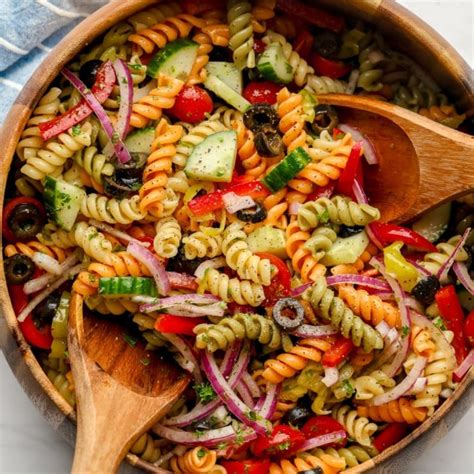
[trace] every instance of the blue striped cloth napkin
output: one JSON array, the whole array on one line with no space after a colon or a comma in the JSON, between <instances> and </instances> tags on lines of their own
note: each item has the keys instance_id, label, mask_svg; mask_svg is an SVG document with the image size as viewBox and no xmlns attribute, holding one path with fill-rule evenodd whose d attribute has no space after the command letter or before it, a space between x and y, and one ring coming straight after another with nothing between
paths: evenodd
<instances>
[{"instance_id":1,"label":"blue striped cloth napkin","mask_svg":"<svg viewBox=\"0 0 474 474\"><path fill-rule=\"evenodd\" d=\"M72 29L83 19L98 8L105 4L109 0L0 0L0 123L2 122L19 92L41 62L52 48Z\"/></svg>"}]
</instances>

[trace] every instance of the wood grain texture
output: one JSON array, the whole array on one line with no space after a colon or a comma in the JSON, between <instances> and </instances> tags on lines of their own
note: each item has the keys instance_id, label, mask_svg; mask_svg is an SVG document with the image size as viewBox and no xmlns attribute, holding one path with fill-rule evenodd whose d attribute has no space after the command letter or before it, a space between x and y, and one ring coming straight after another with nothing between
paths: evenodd
<instances>
[{"instance_id":1,"label":"wood grain texture","mask_svg":"<svg viewBox=\"0 0 474 474\"><path fill-rule=\"evenodd\" d=\"M466 110L474 106L472 71L456 51L438 34L421 20L391 0L320 0L313 3L327 6L334 10L372 22L389 38L434 75L442 87L450 89L462 109ZM114 24L132 14L156 2L152 0L114 0L83 21L56 46L26 84L9 113L0 132L0 218L3 208L6 180L19 138L35 104L46 90L59 71L82 49ZM75 419L75 413L71 406L61 397L47 377L20 331L10 302L3 272L3 265L0 260L0 295L2 316L0 320L0 344L13 371L29 396L53 426L57 428L70 443L73 439L72 423ZM450 398L424 423L408 437L380 455L356 468L357 473L366 471L377 465L383 466L378 472L402 472L404 467L404 453L409 451L414 455L440 438L447 428L437 428L454 423L472 403L473 386L468 390L474 376L474 369L469 373ZM156 472L156 468L129 453L126 458L130 464L148 472ZM408 446L401 455L394 458L393 454ZM406 40L400 42L400 35Z\"/></svg>"},{"instance_id":2,"label":"wood grain texture","mask_svg":"<svg viewBox=\"0 0 474 474\"><path fill-rule=\"evenodd\" d=\"M365 188L368 192L372 204L380 209L384 221L408 221L444 202L454 199L474 190L474 172L468 172L474 169L474 137L449 128L403 108L365 97L336 94L318 96L319 102L340 106L340 120L360 130L372 143L380 160L378 165L367 167Z\"/></svg>"},{"instance_id":3,"label":"wood grain texture","mask_svg":"<svg viewBox=\"0 0 474 474\"><path fill-rule=\"evenodd\" d=\"M96 473L98 474L115 473L121 461L138 437L153 426L171 407L179 397L191 379L172 362L163 358L159 351L146 351L143 343L132 344L125 338L123 326L112 320L89 315L83 315L83 298L73 291L71 299L69 314L68 348L74 381L77 404L77 435L74 461L72 470L74 474Z\"/></svg>"}]
</instances>

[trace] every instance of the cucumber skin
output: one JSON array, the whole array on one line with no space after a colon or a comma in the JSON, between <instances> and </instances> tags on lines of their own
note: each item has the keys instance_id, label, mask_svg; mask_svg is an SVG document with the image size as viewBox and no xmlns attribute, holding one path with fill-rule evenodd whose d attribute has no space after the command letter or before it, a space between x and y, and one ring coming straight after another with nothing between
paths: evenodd
<instances>
[{"instance_id":1,"label":"cucumber skin","mask_svg":"<svg viewBox=\"0 0 474 474\"><path fill-rule=\"evenodd\" d=\"M236 109L243 113L244 113L251 107L251 103L242 96L236 93L233 89L228 86L220 79L217 77L209 73L207 78L204 82L204 86L212 92L214 92L217 96L221 98ZM222 96L224 92L227 97Z\"/></svg>"},{"instance_id":2,"label":"cucumber skin","mask_svg":"<svg viewBox=\"0 0 474 474\"><path fill-rule=\"evenodd\" d=\"M311 162L311 158L308 154L302 147L298 147L288 155L271 171L262 179L263 182L268 189L273 192L277 192L282 188Z\"/></svg>"},{"instance_id":3,"label":"cucumber skin","mask_svg":"<svg viewBox=\"0 0 474 474\"><path fill-rule=\"evenodd\" d=\"M114 297L133 296L147 296L156 297L158 295L155 283L152 278L144 277L130 277L108 277L99 279L99 286L98 293L105 297L114 298Z\"/></svg>"},{"instance_id":4,"label":"cucumber skin","mask_svg":"<svg viewBox=\"0 0 474 474\"><path fill-rule=\"evenodd\" d=\"M264 78L273 82L287 84L293 80L294 72L292 67L283 54L283 53L280 43L271 43L266 50L262 54L257 64L257 69ZM278 55L285 64L280 66L285 67L288 77L283 77L276 72L278 58L275 56ZM273 51L277 49L280 51ZM288 71L291 70L291 73Z\"/></svg>"}]
</instances>

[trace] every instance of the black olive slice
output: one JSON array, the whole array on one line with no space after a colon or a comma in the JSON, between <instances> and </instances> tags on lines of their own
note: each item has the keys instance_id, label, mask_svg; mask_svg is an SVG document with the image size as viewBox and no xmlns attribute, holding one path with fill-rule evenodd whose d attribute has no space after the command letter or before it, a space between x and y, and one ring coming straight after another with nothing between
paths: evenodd
<instances>
[{"instance_id":1,"label":"black olive slice","mask_svg":"<svg viewBox=\"0 0 474 474\"><path fill-rule=\"evenodd\" d=\"M309 417L313 416L312 410L306 406L298 404L298 405L285 414L283 421L288 424L301 428L304 423L306 422Z\"/></svg>"},{"instance_id":2,"label":"black olive slice","mask_svg":"<svg viewBox=\"0 0 474 474\"><path fill-rule=\"evenodd\" d=\"M294 329L301 325L303 321L304 317L304 308L296 299L292 298L283 298L278 300L273 309L273 318L279 325L285 329ZM290 310L292 314L291 316L284 310Z\"/></svg>"},{"instance_id":3,"label":"black olive slice","mask_svg":"<svg viewBox=\"0 0 474 474\"><path fill-rule=\"evenodd\" d=\"M93 59L84 63L81 67L79 71L79 77L85 85L89 88L93 86L96 80L96 76L99 69L103 63L100 59Z\"/></svg>"},{"instance_id":4,"label":"black olive slice","mask_svg":"<svg viewBox=\"0 0 474 474\"><path fill-rule=\"evenodd\" d=\"M320 135L324 131L328 131L330 134L334 128L338 126L338 116L336 111L333 106L321 104L315 108L315 117L311 127L316 134Z\"/></svg>"},{"instance_id":5,"label":"black olive slice","mask_svg":"<svg viewBox=\"0 0 474 474\"><path fill-rule=\"evenodd\" d=\"M13 211L8 220L9 227L16 238L22 241L32 239L41 231L45 222L43 217L35 205L24 203L16 206Z\"/></svg>"},{"instance_id":6,"label":"black olive slice","mask_svg":"<svg viewBox=\"0 0 474 474\"><path fill-rule=\"evenodd\" d=\"M314 47L317 52L322 56L326 58L334 57L338 53L340 49L341 42L340 37L336 34L329 31L325 31L318 34L314 36Z\"/></svg>"},{"instance_id":7,"label":"black olive slice","mask_svg":"<svg viewBox=\"0 0 474 474\"><path fill-rule=\"evenodd\" d=\"M318 467L313 468L308 470L300 471L299 470L297 474L323 474L323 472L322 468L318 466Z\"/></svg>"},{"instance_id":8,"label":"black olive slice","mask_svg":"<svg viewBox=\"0 0 474 474\"><path fill-rule=\"evenodd\" d=\"M25 255L21 254L16 254L4 260L4 266L6 278L8 283L13 284L23 284L32 278L35 270L35 265L31 258Z\"/></svg>"},{"instance_id":9,"label":"black olive slice","mask_svg":"<svg viewBox=\"0 0 474 474\"><path fill-rule=\"evenodd\" d=\"M257 223L263 221L267 217L267 213L264 207L260 203L256 203L254 207L237 211L236 215L239 220L246 222Z\"/></svg>"},{"instance_id":10,"label":"black olive slice","mask_svg":"<svg viewBox=\"0 0 474 474\"><path fill-rule=\"evenodd\" d=\"M430 305L434 300L436 292L440 289L440 283L438 279L433 275L431 275L419 281L413 289L412 294L417 300L426 305Z\"/></svg>"},{"instance_id":11,"label":"black olive slice","mask_svg":"<svg viewBox=\"0 0 474 474\"><path fill-rule=\"evenodd\" d=\"M341 225L340 228L339 232L339 236L343 238L349 237L353 235L357 234L363 231L364 230L364 226L351 226Z\"/></svg>"},{"instance_id":12,"label":"black olive slice","mask_svg":"<svg viewBox=\"0 0 474 474\"><path fill-rule=\"evenodd\" d=\"M60 299L60 294L57 292L51 294L44 300L38 306L35 310L34 313L35 320L40 323L50 323L54 316L59 305Z\"/></svg>"},{"instance_id":13,"label":"black olive slice","mask_svg":"<svg viewBox=\"0 0 474 474\"><path fill-rule=\"evenodd\" d=\"M282 140L280 136L277 132L267 132L263 130L255 132L254 139L254 143L257 150L260 155L268 157L272 157L280 155L283 151L283 145Z\"/></svg>"},{"instance_id":14,"label":"black olive slice","mask_svg":"<svg viewBox=\"0 0 474 474\"><path fill-rule=\"evenodd\" d=\"M243 118L245 126L252 131L255 132L259 131L262 127L267 126L276 131L278 125L279 119L277 113L271 105L264 103L259 103L252 106L245 112Z\"/></svg>"}]
</instances>

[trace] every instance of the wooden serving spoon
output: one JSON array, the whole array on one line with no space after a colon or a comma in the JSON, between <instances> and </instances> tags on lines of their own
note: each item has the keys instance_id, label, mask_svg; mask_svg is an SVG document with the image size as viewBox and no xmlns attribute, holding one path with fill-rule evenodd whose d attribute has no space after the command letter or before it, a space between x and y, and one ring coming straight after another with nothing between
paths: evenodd
<instances>
[{"instance_id":1,"label":"wooden serving spoon","mask_svg":"<svg viewBox=\"0 0 474 474\"><path fill-rule=\"evenodd\" d=\"M171 407L186 387L190 378L172 362L164 359L153 351L146 351L143 345L129 338L120 324L90 315L83 317L83 301L80 295L73 292L70 305L68 347L77 401L77 434L72 474L98 473L103 474L116 472L121 461L135 441L147 430L151 428Z\"/></svg>"},{"instance_id":2,"label":"wooden serving spoon","mask_svg":"<svg viewBox=\"0 0 474 474\"><path fill-rule=\"evenodd\" d=\"M319 103L337 106L340 123L345 123L359 130L372 143L379 161L379 165L367 166L364 170L364 188L372 204L380 209L383 221L408 221L438 205L474 190L474 137L449 128L415 113L392 104L364 97L339 94L318 95Z\"/></svg>"}]
</instances>

